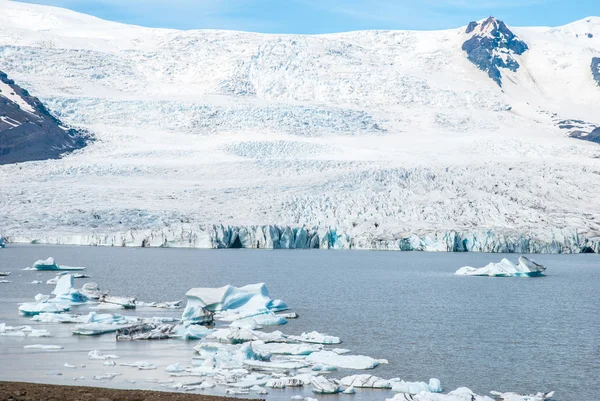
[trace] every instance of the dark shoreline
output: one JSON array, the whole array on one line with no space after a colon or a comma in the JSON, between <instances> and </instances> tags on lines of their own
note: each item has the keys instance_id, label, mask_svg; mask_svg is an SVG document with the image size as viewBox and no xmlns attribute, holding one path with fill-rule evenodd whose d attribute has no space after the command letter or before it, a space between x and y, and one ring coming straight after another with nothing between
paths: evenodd
<instances>
[{"instance_id":1,"label":"dark shoreline","mask_svg":"<svg viewBox=\"0 0 600 401\"><path fill-rule=\"evenodd\" d=\"M157 391L141 390L127 390L93 387L42 384L21 382L8 382L0 381L0 401L63 401L67 400L80 401L193 401L239 401L239 398L233 398L186 393L178 393Z\"/></svg>"}]
</instances>

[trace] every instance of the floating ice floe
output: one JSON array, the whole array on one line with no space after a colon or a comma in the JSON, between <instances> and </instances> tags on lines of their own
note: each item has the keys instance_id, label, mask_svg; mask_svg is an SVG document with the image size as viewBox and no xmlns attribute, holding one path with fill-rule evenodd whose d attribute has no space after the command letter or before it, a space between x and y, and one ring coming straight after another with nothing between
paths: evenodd
<instances>
[{"instance_id":1,"label":"floating ice floe","mask_svg":"<svg viewBox=\"0 0 600 401\"><path fill-rule=\"evenodd\" d=\"M345 377L340 380L340 384L344 386L358 388L390 389L392 388L391 382L380 377L375 376L367 374L362 374L360 375L354 375Z\"/></svg>"},{"instance_id":2,"label":"floating ice floe","mask_svg":"<svg viewBox=\"0 0 600 401\"><path fill-rule=\"evenodd\" d=\"M88 359L97 360L118 359L119 359L119 356L111 354L104 354L99 350L93 350L88 353Z\"/></svg>"},{"instance_id":3,"label":"floating ice floe","mask_svg":"<svg viewBox=\"0 0 600 401\"><path fill-rule=\"evenodd\" d=\"M532 395L525 395L509 392L505 393L494 391L490 393L502 401L543 401L551 399L554 396L554 392L540 393L542 392Z\"/></svg>"},{"instance_id":4,"label":"floating ice floe","mask_svg":"<svg viewBox=\"0 0 600 401\"><path fill-rule=\"evenodd\" d=\"M20 305L18 309L21 314L25 316L32 316L37 315L43 313L60 313L65 312L70 310L70 305L63 303L51 303L47 302L49 298L48 296L43 297L38 300L38 298L41 294L35 297L38 302L32 303L25 303Z\"/></svg>"},{"instance_id":5,"label":"floating ice floe","mask_svg":"<svg viewBox=\"0 0 600 401\"><path fill-rule=\"evenodd\" d=\"M391 386L392 391L401 393L416 394L423 392L438 393L442 392L441 382L437 379L433 378L428 382L430 383L420 382L391 381L392 387Z\"/></svg>"},{"instance_id":6,"label":"floating ice floe","mask_svg":"<svg viewBox=\"0 0 600 401\"><path fill-rule=\"evenodd\" d=\"M31 284L38 285L43 283L44 282L37 280L33 280Z\"/></svg>"},{"instance_id":7,"label":"floating ice floe","mask_svg":"<svg viewBox=\"0 0 600 401\"><path fill-rule=\"evenodd\" d=\"M312 392L319 394L334 394L340 392L340 387L335 383L322 376L316 376L311 379L311 383L313 387Z\"/></svg>"},{"instance_id":8,"label":"floating ice floe","mask_svg":"<svg viewBox=\"0 0 600 401\"><path fill-rule=\"evenodd\" d=\"M4 323L0 323L0 336L9 337L51 337L52 335L50 332L44 329L34 329L30 326L22 326L16 327L8 326Z\"/></svg>"},{"instance_id":9,"label":"floating ice floe","mask_svg":"<svg viewBox=\"0 0 600 401\"><path fill-rule=\"evenodd\" d=\"M462 267L455 273L456 275L473 276L502 277L539 277L544 275L545 267L530 260L523 256L518 258L518 265L514 264L506 258L502 259L500 263L491 263L481 268L476 268L468 266Z\"/></svg>"},{"instance_id":10,"label":"floating ice floe","mask_svg":"<svg viewBox=\"0 0 600 401\"><path fill-rule=\"evenodd\" d=\"M0 272L0 277L5 277L10 275L10 272Z\"/></svg>"},{"instance_id":11,"label":"floating ice floe","mask_svg":"<svg viewBox=\"0 0 600 401\"><path fill-rule=\"evenodd\" d=\"M182 308L183 304L183 303L180 299L179 301L165 302L146 302L138 301L136 302L136 306L141 307L151 307L165 309L177 309Z\"/></svg>"},{"instance_id":12,"label":"floating ice floe","mask_svg":"<svg viewBox=\"0 0 600 401\"><path fill-rule=\"evenodd\" d=\"M464 387L462 387L445 394L439 394L424 392L414 395L406 393L401 393L397 394L392 398L386 399L386 401L494 401L493 399L487 396L481 396L474 393L469 389Z\"/></svg>"},{"instance_id":13,"label":"floating ice floe","mask_svg":"<svg viewBox=\"0 0 600 401\"><path fill-rule=\"evenodd\" d=\"M35 349L49 351L58 350L62 350L64 347L57 345L38 344L34 344L32 345L27 345L22 348L27 349Z\"/></svg>"},{"instance_id":14,"label":"floating ice floe","mask_svg":"<svg viewBox=\"0 0 600 401\"><path fill-rule=\"evenodd\" d=\"M0 280L0 284L12 283L10 282L12 281L6 280Z\"/></svg>"},{"instance_id":15,"label":"floating ice floe","mask_svg":"<svg viewBox=\"0 0 600 401\"><path fill-rule=\"evenodd\" d=\"M303 333L299 336L290 336L290 339L297 341L310 343L323 344L339 344L342 342L339 337L330 336L313 331L309 333Z\"/></svg>"},{"instance_id":16,"label":"floating ice floe","mask_svg":"<svg viewBox=\"0 0 600 401\"><path fill-rule=\"evenodd\" d=\"M104 304L116 305L118 307L125 309L135 309L136 305L136 298L132 297L112 296L106 294L102 294L99 298L101 305Z\"/></svg>"},{"instance_id":17,"label":"floating ice floe","mask_svg":"<svg viewBox=\"0 0 600 401\"><path fill-rule=\"evenodd\" d=\"M318 364L323 364L340 368L361 370L372 369L383 363L387 363L387 360L378 360L367 356L357 355L339 355L333 351L321 351L312 353L305 358L307 362Z\"/></svg>"},{"instance_id":18,"label":"floating ice floe","mask_svg":"<svg viewBox=\"0 0 600 401\"><path fill-rule=\"evenodd\" d=\"M56 264L53 257L49 257L48 259L44 260L39 260L34 263L31 268L27 268L24 270L40 270L44 271L61 270L69 270L73 271L84 270L87 268L83 267L75 267L60 265Z\"/></svg>"}]
</instances>

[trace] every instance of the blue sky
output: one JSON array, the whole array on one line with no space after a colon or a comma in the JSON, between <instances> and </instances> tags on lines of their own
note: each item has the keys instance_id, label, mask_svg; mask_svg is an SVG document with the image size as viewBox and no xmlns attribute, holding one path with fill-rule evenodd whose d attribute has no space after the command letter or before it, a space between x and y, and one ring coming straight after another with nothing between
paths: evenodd
<instances>
[{"instance_id":1,"label":"blue sky","mask_svg":"<svg viewBox=\"0 0 600 401\"><path fill-rule=\"evenodd\" d=\"M438 29L459 27L471 21L493 15L514 26L546 25L551 26L562 25L589 16L600 15L600 0L29 0L25 2L64 7L110 20L153 27L161 27L183 29L229 29L275 33L323 33L370 29Z\"/></svg>"}]
</instances>

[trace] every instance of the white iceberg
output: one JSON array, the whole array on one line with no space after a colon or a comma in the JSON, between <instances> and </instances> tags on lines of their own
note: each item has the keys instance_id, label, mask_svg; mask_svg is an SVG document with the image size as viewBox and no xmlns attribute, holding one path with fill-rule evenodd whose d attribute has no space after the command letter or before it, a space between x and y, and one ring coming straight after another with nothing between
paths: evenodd
<instances>
[{"instance_id":1,"label":"white iceberg","mask_svg":"<svg viewBox=\"0 0 600 401\"><path fill-rule=\"evenodd\" d=\"M340 393L340 386L322 376L316 376L311 378L311 383L313 387L312 392L319 394L331 394Z\"/></svg>"},{"instance_id":2,"label":"white iceberg","mask_svg":"<svg viewBox=\"0 0 600 401\"><path fill-rule=\"evenodd\" d=\"M32 345L27 345L22 348L27 349L37 349L47 351L61 350L65 347L57 345L38 344L34 344Z\"/></svg>"},{"instance_id":3,"label":"white iceberg","mask_svg":"<svg viewBox=\"0 0 600 401\"><path fill-rule=\"evenodd\" d=\"M317 344L298 344L276 343L264 343L257 341L252 343L253 348L258 350L262 353L268 353L278 355L290 355L299 356L308 355L322 350L322 346Z\"/></svg>"},{"instance_id":4,"label":"white iceberg","mask_svg":"<svg viewBox=\"0 0 600 401\"><path fill-rule=\"evenodd\" d=\"M312 353L306 357L306 361L315 364L323 364L340 368L362 370L375 368L381 363L387 363L387 361L375 359L367 356L357 355L338 355L337 353L330 351L320 351Z\"/></svg>"},{"instance_id":5,"label":"white iceberg","mask_svg":"<svg viewBox=\"0 0 600 401\"><path fill-rule=\"evenodd\" d=\"M297 341L310 343L323 344L339 344L342 342L339 337L329 336L325 334L322 334L316 331L308 333L303 333L299 336L290 336L290 339Z\"/></svg>"},{"instance_id":6,"label":"white iceberg","mask_svg":"<svg viewBox=\"0 0 600 401\"><path fill-rule=\"evenodd\" d=\"M469 388L462 387L450 392L446 394L440 394L424 392L414 395L403 393L396 394L393 398L386 399L386 401L494 401L493 399L487 396L481 396L474 393Z\"/></svg>"},{"instance_id":7,"label":"white iceberg","mask_svg":"<svg viewBox=\"0 0 600 401\"><path fill-rule=\"evenodd\" d=\"M540 393L542 392L532 395L524 395L511 392L501 393L503 392L492 391L491 394L495 396L500 400L505 401L543 401L551 399L554 395L554 392Z\"/></svg>"},{"instance_id":8,"label":"white iceberg","mask_svg":"<svg viewBox=\"0 0 600 401\"><path fill-rule=\"evenodd\" d=\"M85 267L75 267L60 265L56 264L53 257L49 257L48 259L44 260L39 260L34 263L32 267L24 270L41 270L45 271L52 270L73 270L71 271L85 270Z\"/></svg>"},{"instance_id":9,"label":"white iceberg","mask_svg":"<svg viewBox=\"0 0 600 401\"><path fill-rule=\"evenodd\" d=\"M455 275L472 276L501 277L539 277L544 275L545 267L530 260L523 256L518 258L518 265L514 264L506 258L502 259L500 263L491 263L481 268L476 268L468 266L463 267L456 271Z\"/></svg>"},{"instance_id":10,"label":"white iceberg","mask_svg":"<svg viewBox=\"0 0 600 401\"><path fill-rule=\"evenodd\" d=\"M79 291L90 299L98 299L103 295L97 283L93 282L91 282L83 285L82 289Z\"/></svg>"},{"instance_id":11,"label":"white iceberg","mask_svg":"<svg viewBox=\"0 0 600 401\"><path fill-rule=\"evenodd\" d=\"M429 383L421 382L410 382L400 381L392 382L392 391L400 393L414 394L418 394L422 392L441 393L442 389L440 381L438 379L432 378Z\"/></svg>"},{"instance_id":12,"label":"white iceberg","mask_svg":"<svg viewBox=\"0 0 600 401\"><path fill-rule=\"evenodd\" d=\"M379 377L367 374L363 374L359 375L354 375L345 377L340 380L340 384L344 386L358 388L390 389L392 386L390 381Z\"/></svg>"}]
</instances>

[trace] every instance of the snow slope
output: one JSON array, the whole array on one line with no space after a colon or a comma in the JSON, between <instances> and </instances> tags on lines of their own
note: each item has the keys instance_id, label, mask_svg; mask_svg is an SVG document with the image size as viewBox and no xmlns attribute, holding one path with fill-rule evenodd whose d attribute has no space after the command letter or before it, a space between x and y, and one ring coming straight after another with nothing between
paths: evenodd
<instances>
[{"instance_id":1,"label":"snow slope","mask_svg":"<svg viewBox=\"0 0 600 401\"><path fill-rule=\"evenodd\" d=\"M249 247L302 247L443 250L562 252L600 251L600 146L570 137L558 122L569 119L581 120L592 128L600 124L600 90L590 68L593 57L600 57L600 18L593 17L559 28L510 28L529 48L522 55L512 55L520 66L515 72L502 68L502 88L468 59L461 46L471 37L464 28L431 32L395 31L368 31L323 35L276 35L214 30L182 31L143 28L110 22L58 8L0 1L0 69L25 86L65 123L91 130L98 140L84 150L59 160L0 166L0 232L13 241L144 246Z\"/></svg>"}]
</instances>

